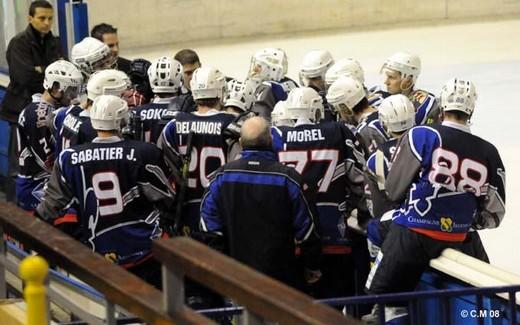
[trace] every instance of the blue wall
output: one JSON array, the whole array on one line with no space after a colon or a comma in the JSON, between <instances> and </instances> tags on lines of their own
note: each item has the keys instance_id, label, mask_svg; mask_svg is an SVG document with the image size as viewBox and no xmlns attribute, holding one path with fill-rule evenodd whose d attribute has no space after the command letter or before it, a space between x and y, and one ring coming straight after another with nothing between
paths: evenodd
<instances>
[{"instance_id":1,"label":"blue wall","mask_svg":"<svg viewBox=\"0 0 520 325\"><path fill-rule=\"evenodd\" d=\"M8 164L8 155L9 133L9 126L7 122L0 120L0 175L7 176ZM0 103L1 103L5 94L5 88L0 86Z\"/></svg>"},{"instance_id":2,"label":"blue wall","mask_svg":"<svg viewBox=\"0 0 520 325\"><path fill-rule=\"evenodd\" d=\"M450 324L464 325L468 324L478 324L480 320L482 325L504 325L509 324L510 314L508 303L505 299L492 295L493 296L483 297L482 306L483 313L487 313L486 317L472 317L469 315L465 317L461 316L473 311L473 315L478 312L476 298L475 296L467 296L451 298L449 301L449 306L448 317L442 309L442 299L431 299L423 300L418 304L419 312L419 324L430 325L434 325L443 324L443 320L447 318ZM471 286L449 276L435 272L427 272L421 277L421 282L417 290L421 291L445 289L461 289L471 287ZM519 319L518 311L515 316Z\"/></svg>"}]
</instances>

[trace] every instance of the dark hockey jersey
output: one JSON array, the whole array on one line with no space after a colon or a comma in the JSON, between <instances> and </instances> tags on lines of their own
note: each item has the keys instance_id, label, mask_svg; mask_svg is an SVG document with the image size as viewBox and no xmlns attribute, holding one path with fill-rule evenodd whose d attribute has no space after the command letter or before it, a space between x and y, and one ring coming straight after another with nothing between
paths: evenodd
<instances>
[{"instance_id":1,"label":"dark hockey jersey","mask_svg":"<svg viewBox=\"0 0 520 325\"><path fill-rule=\"evenodd\" d=\"M291 90L298 87L298 84L290 78L284 77L280 82L272 81L267 81L260 84L257 88L255 92L256 99L251 109L254 112L258 113L258 115L270 121L271 119L271 113L276 103L283 100L286 100L288 95Z\"/></svg>"},{"instance_id":2,"label":"dark hockey jersey","mask_svg":"<svg viewBox=\"0 0 520 325\"><path fill-rule=\"evenodd\" d=\"M440 111L439 104L435 96L435 95L423 90L415 90L408 96L415 108L416 114L415 121L417 125L428 125L435 124L439 122L439 115Z\"/></svg>"},{"instance_id":3,"label":"dark hockey jersey","mask_svg":"<svg viewBox=\"0 0 520 325\"><path fill-rule=\"evenodd\" d=\"M133 111L140 118L141 124L141 130L143 134L143 141L148 142L156 143L162 129L158 126L161 120L164 112L168 111L168 106L172 98L154 98L152 102L148 104L140 106L134 108Z\"/></svg>"},{"instance_id":4,"label":"dark hockey jersey","mask_svg":"<svg viewBox=\"0 0 520 325\"><path fill-rule=\"evenodd\" d=\"M366 157L368 157L377 147L377 146L381 145L388 140L388 136L386 133L379 120L379 116L377 111L370 113L362 118L356 128L356 133L360 142Z\"/></svg>"},{"instance_id":5,"label":"dark hockey jersey","mask_svg":"<svg viewBox=\"0 0 520 325\"><path fill-rule=\"evenodd\" d=\"M27 211L34 211L44 193L43 189L50 175L54 161L54 142L52 137L52 133L48 126L49 119L54 109L53 105L42 100L41 95L33 95L33 101L20 113L18 123L18 133L19 173L16 179L16 196L18 206Z\"/></svg>"},{"instance_id":6,"label":"dark hockey jersey","mask_svg":"<svg viewBox=\"0 0 520 325\"><path fill-rule=\"evenodd\" d=\"M63 107L56 111L53 120L52 124L53 128L53 134L55 141L55 146L56 158L60 154L63 148L64 143L64 139L61 135L63 126L65 120L69 115L78 117L83 110L80 106L73 105L68 107ZM69 143L65 141L66 148L68 149Z\"/></svg>"},{"instance_id":7,"label":"dark hockey jersey","mask_svg":"<svg viewBox=\"0 0 520 325\"><path fill-rule=\"evenodd\" d=\"M394 204L387 197L384 186L387 175L391 166L391 160L395 152L397 144L397 138L392 138L378 147L375 152L373 152L367 161L366 166L366 181L367 205L370 212L373 217L379 218L387 211L394 208Z\"/></svg>"},{"instance_id":8,"label":"dark hockey jersey","mask_svg":"<svg viewBox=\"0 0 520 325\"><path fill-rule=\"evenodd\" d=\"M228 149L223 133L229 123L233 121L235 117L228 113L212 110L205 114L177 112L169 123L165 127L158 140L158 146L163 149L168 165L174 170L174 174L180 175L183 158L186 154L188 135L193 131L191 158L188 178L181 223L180 227L186 234L198 228L200 217L200 202L204 191L209 184L210 174L227 162Z\"/></svg>"},{"instance_id":9,"label":"dark hockey jersey","mask_svg":"<svg viewBox=\"0 0 520 325\"><path fill-rule=\"evenodd\" d=\"M168 183L162 152L155 145L129 140L123 140L117 137L103 139L97 138L91 143L81 145L66 149L61 153L55 165L52 176L47 186L44 199L37 209L38 215L48 221L53 222L60 217L59 212L65 208L72 206L77 208L79 220L79 239L94 250L109 259L123 266L132 266L150 255L152 240L160 236L159 220L160 212L173 209L174 194Z\"/></svg>"},{"instance_id":10,"label":"dark hockey jersey","mask_svg":"<svg viewBox=\"0 0 520 325\"><path fill-rule=\"evenodd\" d=\"M374 86L369 89L367 89L367 97L369 105L373 107L378 108L383 100L391 95L387 92L382 90L378 86Z\"/></svg>"},{"instance_id":11,"label":"dark hockey jersey","mask_svg":"<svg viewBox=\"0 0 520 325\"><path fill-rule=\"evenodd\" d=\"M18 142L19 162L20 170L19 175L24 178L36 178L47 177L50 173L55 158L54 153L54 144L51 131L48 126L48 119L51 113L54 109L53 105L42 100L40 96L33 96L33 101L20 113L18 121Z\"/></svg>"},{"instance_id":12,"label":"dark hockey jersey","mask_svg":"<svg viewBox=\"0 0 520 325\"><path fill-rule=\"evenodd\" d=\"M61 143L61 150L63 150L73 146L91 142L96 136L96 132L93 128L90 119L88 111L83 110L83 111L74 110L65 116L61 130L56 140L56 141Z\"/></svg>"},{"instance_id":13,"label":"dark hockey jersey","mask_svg":"<svg viewBox=\"0 0 520 325\"><path fill-rule=\"evenodd\" d=\"M492 144L470 133L469 127L450 122L443 122L442 125L413 127L406 135L402 137L385 184L390 200L402 202L400 209L395 212L393 218L394 222L435 239L450 241L463 241L469 228L473 225L477 228L493 228L499 225L505 213L505 170L498 151Z\"/></svg>"},{"instance_id":14,"label":"dark hockey jersey","mask_svg":"<svg viewBox=\"0 0 520 325\"><path fill-rule=\"evenodd\" d=\"M278 157L280 162L294 167L302 176L304 181L316 195L316 202L318 213L318 230L324 246L324 253L343 253L347 252L348 239L346 235L345 212L356 208L357 202L351 200L362 195L363 177L363 155L356 148L357 140L344 124L336 122L326 122L319 124L301 124L294 127L273 127L272 131L274 151L278 153Z\"/></svg>"}]
</instances>

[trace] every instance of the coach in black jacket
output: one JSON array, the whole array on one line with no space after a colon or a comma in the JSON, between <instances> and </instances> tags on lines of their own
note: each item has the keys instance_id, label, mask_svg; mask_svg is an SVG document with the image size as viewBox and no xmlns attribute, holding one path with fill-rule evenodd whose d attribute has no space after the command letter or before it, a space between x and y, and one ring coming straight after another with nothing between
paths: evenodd
<instances>
[{"instance_id":1,"label":"coach in black jacket","mask_svg":"<svg viewBox=\"0 0 520 325\"><path fill-rule=\"evenodd\" d=\"M8 121L12 123L16 123L19 115L23 108L31 102L31 96L36 93L44 93L43 84L45 68L50 64L63 57L59 39L53 36L51 31L54 13L51 4L46 1L33 1L29 10L29 24L25 30L14 37L9 43L6 53L6 57L9 68L10 80L5 97L0 110L0 118Z\"/></svg>"},{"instance_id":2,"label":"coach in black jacket","mask_svg":"<svg viewBox=\"0 0 520 325\"><path fill-rule=\"evenodd\" d=\"M272 140L268 123L264 118L254 117L243 123L240 142L244 148L241 159L226 164L216 171L201 204L201 227L203 231L223 236L225 253L257 270L294 287L301 288L303 271L299 269L295 252L295 242L300 244L303 260L306 268L305 277L308 283L318 281L320 274L318 267L321 247L315 229L312 212L314 208L304 193L300 176L294 169L279 163L271 149Z\"/></svg>"},{"instance_id":3,"label":"coach in black jacket","mask_svg":"<svg viewBox=\"0 0 520 325\"><path fill-rule=\"evenodd\" d=\"M10 125L9 156L8 176L4 183L7 201L14 201L14 178L18 173L18 159L16 135L16 124L20 113L31 101L32 94L43 92L44 71L48 65L63 57L59 39L53 36L51 31L54 14L52 6L48 1L33 1L29 9L29 24L25 30L14 37L9 43L6 53L6 57L9 68L10 81L3 101L0 106L0 119L8 121Z\"/></svg>"}]
</instances>

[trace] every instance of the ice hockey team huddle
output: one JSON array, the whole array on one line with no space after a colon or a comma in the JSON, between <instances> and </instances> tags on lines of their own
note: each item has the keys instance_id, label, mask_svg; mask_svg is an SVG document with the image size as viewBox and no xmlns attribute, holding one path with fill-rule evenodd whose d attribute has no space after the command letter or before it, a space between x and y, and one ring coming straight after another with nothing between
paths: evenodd
<instances>
[{"instance_id":1,"label":"ice hockey team huddle","mask_svg":"<svg viewBox=\"0 0 520 325\"><path fill-rule=\"evenodd\" d=\"M505 213L505 169L496 147L470 132L470 122L477 100L477 89L471 80L448 75L439 95L414 87L422 69L419 56L401 51L388 57L380 70L385 87L366 85L362 66L353 58L334 59L326 50L310 50L299 64L299 83L287 77L288 59L282 48L266 48L254 53L246 80L231 79L217 68L202 65L194 50L182 50L174 57L165 56L151 62L141 59L133 60L128 75L118 70L106 44L88 36L72 48L70 61L58 60L45 69L44 94L34 94L33 101L19 116L18 131L20 173L16 183L18 205L73 236L97 252L160 288L160 268L151 255L152 240L174 236L191 236L260 271L320 299L355 295L413 291L431 259L438 257L445 248L454 248L489 263L477 230L498 227ZM195 286L186 290L187 302L193 306L215 306L210 295ZM397 304L387 319L406 315L406 309Z\"/></svg>"}]
</instances>

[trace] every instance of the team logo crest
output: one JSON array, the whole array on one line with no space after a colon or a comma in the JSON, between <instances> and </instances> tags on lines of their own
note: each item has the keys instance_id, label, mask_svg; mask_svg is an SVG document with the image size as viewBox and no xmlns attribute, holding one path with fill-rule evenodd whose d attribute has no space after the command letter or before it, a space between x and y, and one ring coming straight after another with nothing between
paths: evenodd
<instances>
[{"instance_id":1,"label":"team logo crest","mask_svg":"<svg viewBox=\"0 0 520 325\"><path fill-rule=\"evenodd\" d=\"M441 217L440 222L440 226L442 231L447 232L452 232L453 230L453 222L451 218L447 217Z\"/></svg>"}]
</instances>

